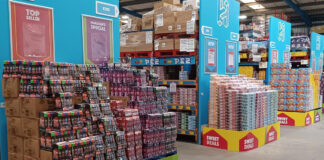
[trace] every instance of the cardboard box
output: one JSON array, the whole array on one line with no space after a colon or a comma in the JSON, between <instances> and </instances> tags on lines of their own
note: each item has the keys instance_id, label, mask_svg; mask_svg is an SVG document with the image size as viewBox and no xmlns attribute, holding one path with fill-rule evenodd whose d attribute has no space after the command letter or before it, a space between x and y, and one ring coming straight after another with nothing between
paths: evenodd
<instances>
[{"instance_id":1,"label":"cardboard box","mask_svg":"<svg viewBox=\"0 0 324 160\"><path fill-rule=\"evenodd\" d=\"M23 157L24 160L40 160L39 156L38 158L37 158L25 155Z\"/></svg>"},{"instance_id":2,"label":"cardboard box","mask_svg":"<svg viewBox=\"0 0 324 160\"><path fill-rule=\"evenodd\" d=\"M175 25L175 27L174 32L177 33L182 33L193 34L198 31L199 27L198 21L191 21L191 23L183 22L177 22Z\"/></svg>"},{"instance_id":3,"label":"cardboard box","mask_svg":"<svg viewBox=\"0 0 324 160\"><path fill-rule=\"evenodd\" d=\"M2 81L2 96L6 98L15 98L19 96L20 82L18 78L3 78Z\"/></svg>"},{"instance_id":4,"label":"cardboard box","mask_svg":"<svg viewBox=\"0 0 324 160\"><path fill-rule=\"evenodd\" d=\"M110 83L108 82L103 82L103 86L106 87L106 90L109 96L110 96Z\"/></svg>"},{"instance_id":5,"label":"cardboard box","mask_svg":"<svg viewBox=\"0 0 324 160\"><path fill-rule=\"evenodd\" d=\"M121 34L121 44L120 42L121 48L121 52L130 52L149 51L153 51L153 33L152 31L149 31L145 32L138 32Z\"/></svg>"},{"instance_id":6,"label":"cardboard box","mask_svg":"<svg viewBox=\"0 0 324 160\"><path fill-rule=\"evenodd\" d=\"M173 6L169 3L161 2L157 2L155 3L154 4L154 10L156 10L163 7L168 7Z\"/></svg>"},{"instance_id":7,"label":"cardboard box","mask_svg":"<svg viewBox=\"0 0 324 160\"><path fill-rule=\"evenodd\" d=\"M23 136L22 123L21 118L15 117L7 117L7 132L8 136Z\"/></svg>"},{"instance_id":8,"label":"cardboard box","mask_svg":"<svg viewBox=\"0 0 324 160\"><path fill-rule=\"evenodd\" d=\"M39 119L22 118L22 127L24 135L24 137L37 138L35 139L39 138L40 134L39 136Z\"/></svg>"},{"instance_id":9,"label":"cardboard box","mask_svg":"<svg viewBox=\"0 0 324 160\"><path fill-rule=\"evenodd\" d=\"M8 135L8 152L19 154L23 155L24 153L24 138L16 136Z\"/></svg>"},{"instance_id":10,"label":"cardboard box","mask_svg":"<svg viewBox=\"0 0 324 160\"><path fill-rule=\"evenodd\" d=\"M21 115L22 117L31 118L38 118L41 111L45 111L54 109L55 107L55 103L53 99L49 98L23 98L21 108Z\"/></svg>"},{"instance_id":11,"label":"cardboard box","mask_svg":"<svg viewBox=\"0 0 324 160\"><path fill-rule=\"evenodd\" d=\"M19 117L21 114L21 98L5 98L5 110L6 116L10 116Z\"/></svg>"},{"instance_id":12,"label":"cardboard box","mask_svg":"<svg viewBox=\"0 0 324 160\"><path fill-rule=\"evenodd\" d=\"M162 0L162 2L163 2L175 5L180 4L180 0Z\"/></svg>"},{"instance_id":13,"label":"cardboard box","mask_svg":"<svg viewBox=\"0 0 324 160\"><path fill-rule=\"evenodd\" d=\"M24 139L24 155L29 156L35 158L39 158L40 154L40 148L39 139L35 139L28 138Z\"/></svg>"},{"instance_id":14,"label":"cardboard box","mask_svg":"<svg viewBox=\"0 0 324 160\"><path fill-rule=\"evenodd\" d=\"M155 14L154 20L155 22L155 32L156 34L165 33L173 33L175 31L176 17L177 16L176 12L167 12L165 13L159 14Z\"/></svg>"},{"instance_id":15,"label":"cardboard box","mask_svg":"<svg viewBox=\"0 0 324 160\"><path fill-rule=\"evenodd\" d=\"M174 39L158 39L160 40L155 40L155 49L156 51L161 50L174 50Z\"/></svg>"},{"instance_id":16,"label":"cardboard box","mask_svg":"<svg viewBox=\"0 0 324 160\"><path fill-rule=\"evenodd\" d=\"M23 160L23 155L21 154L16 153L8 152L8 160Z\"/></svg>"},{"instance_id":17,"label":"cardboard box","mask_svg":"<svg viewBox=\"0 0 324 160\"><path fill-rule=\"evenodd\" d=\"M126 107L128 106L128 101L130 101L130 98L128 97L123 97L111 96L110 99L112 100L116 100L123 101L123 106Z\"/></svg>"},{"instance_id":18,"label":"cardboard box","mask_svg":"<svg viewBox=\"0 0 324 160\"><path fill-rule=\"evenodd\" d=\"M141 29L142 19L137 17L131 17L130 20L129 24L130 22L130 30L128 31L140 31Z\"/></svg>"},{"instance_id":19,"label":"cardboard box","mask_svg":"<svg viewBox=\"0 0 324 160\"><path fill-rule=\"evenodd\" d=\"M153 29L154 27L154 16L153 11L152 13L148 13L143 15L142 18L142 27L143 31L145 29Z\"/></svg>"},{"instance_id":20,"label":"cardboard box","mask_svg":"<svg viewBox=\"0 0 324 160\"><path fill-rule=\"evenodd\" d=\"M52 152L47 151L43 150L40 150L40 159L43 160L52 160Z\"/></svg>"},{"instance_id":21,"label":"cardboard box","mask_svg":"<svg viewBox=\"0 0 324 160\"><path fill-rule=\"evenodd\" d=\"M192 38L189 38L185 39L175 39L175 48L173 49L187 52L193 52L191 51L197 50L198 46L198 41L196 39Z\"/></svg>"},{"instance_id":22,"label":"cardboard box","mask_svg":"<svg viewBox=\"0 0 324 160\"><path fill-rule=\"evenodd\" d=\"M187 10L185 11L179 11L175 14L177 14L177 18L176 22L181 22L194 21L199 20L199 17L198 10Z\"/></svg>"}]
</instances>

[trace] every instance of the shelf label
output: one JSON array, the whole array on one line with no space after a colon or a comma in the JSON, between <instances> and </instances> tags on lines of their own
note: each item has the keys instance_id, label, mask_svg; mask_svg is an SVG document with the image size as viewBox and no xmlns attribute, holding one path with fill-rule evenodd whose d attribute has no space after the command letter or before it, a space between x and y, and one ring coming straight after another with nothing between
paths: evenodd
<instances>
[{"instance_id":1,"label":"shelf label","mask_svg":"<svg viewBox=\"0 0 324 160\"><path fill-rule=\"evenodd\" d=\"M268 67L268 63L266 62L260 62L259 64L259 68L262 69L266 69Z\"/></svg>"},{"instance_id":2,"label":"shelf label","mask_svg":"<svg viewBox=\"0 0 324 160\"><path fill-rule=\"evenodd\" d=\"M171 82L170 85L170 93L176 93L177 89L177 84L175 82Z\"/></svg>"}]
</instances>

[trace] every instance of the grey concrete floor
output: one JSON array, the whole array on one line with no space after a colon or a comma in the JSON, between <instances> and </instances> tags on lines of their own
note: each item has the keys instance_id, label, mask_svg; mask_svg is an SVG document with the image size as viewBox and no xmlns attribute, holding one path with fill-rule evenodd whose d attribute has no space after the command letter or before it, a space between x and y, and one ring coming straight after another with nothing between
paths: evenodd
<instances>
[{"instance_id":1,"label":"grey concrete floor","mask_svg":"<svg viewBox=\"0 0 324 160\"><path fill-rule=\"evenodd\" d=\"M221 150L191 143L182 142L178 142L177 145L179 157L180 160L324 160L324 121L322 120L321 122L312 125L308 127L281 127L281 138L277 141L266 145L258 149L247 152L240 152L242 153Z\"/></svg>"}]
</instances>

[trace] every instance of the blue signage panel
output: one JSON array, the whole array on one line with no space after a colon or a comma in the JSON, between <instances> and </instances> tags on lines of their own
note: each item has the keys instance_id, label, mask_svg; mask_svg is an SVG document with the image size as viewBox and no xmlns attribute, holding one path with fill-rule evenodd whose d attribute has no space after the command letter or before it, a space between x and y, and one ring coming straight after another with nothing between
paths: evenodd
<instances>
[{"instance_id":1,"label":"blue signage panel","mask_svg":"<svg viewBox=\"0 0 324 160\"><path fill-rule=\"evenodd\" d=\"M119 8L115 5L111 4L98 1L96 1L96 14L101 15L112 17L118 17L119 15Z\"/></svg>"},{"instance_id":2,"label":"blue signage panel","mask_svg":"<svg viewBox=\"0 0 324 160\"><path fill-rule=\"evenodd\" d=\"M189 57L178 57L160 58L155 57L153 58L133 58L131 61L131 65L134 66L152 66L157 65L155 66L164 65L194 65L196 60L194 55Z\"/></svg>"},{"instance_id":3,"label":"blue signage panel","mask_svg":"<svg viewBox=\"0 0 324 160\"><path fill-rule=\"evenodd\" d=\"M315 71L321 70L321 69L323 66L323 61L324 43L324 36L321 35L317 33L313 32L311 34L311 53L310 64L310 68L311 68Z\"/></svg>"},{"instance_id":4,"label":"blue signage panel","mask_svg":"<svg viewBox=\"0 0 324 160\"><path fill-rule=\"evenodd\" d=\"M266 72L266 83L269 84L271 76L271 64L276 63L290 63L290 59L287 57L290 57L290 53L291 35L291 24L287 22L280 19L274 17L270 17L269 36L269 41L268 62L268 68Z\"/></svg>"},{"instance_id":5,"label":"blue signage panel","mask_svg":"<svg viewBox=\"0 0 324 160\"><path fill-rule=\"evenodd\" d=\"M199 144L201 141L201 125L208 124L208 111L210 87L210 74L238 74L238 70L237 68L239 59L238 52L239 28L239 24L240 4L235 0L200 0L200 30L201 30L199 38L199 108L198 106L199 112L198 133L199 139L198 137ZM234 55L230 54L234 51ZM237 47L233 47L234 44Z\"/></svg>"}]
</instances>

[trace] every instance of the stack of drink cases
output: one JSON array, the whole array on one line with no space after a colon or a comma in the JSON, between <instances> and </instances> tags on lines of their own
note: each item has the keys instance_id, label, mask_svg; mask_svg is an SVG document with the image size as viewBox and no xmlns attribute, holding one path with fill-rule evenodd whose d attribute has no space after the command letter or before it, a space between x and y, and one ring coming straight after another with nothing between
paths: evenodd
<instances>
[{"instance_id":1,"label":"stack of drink cases","mask_svg":"<svg viewBox=\"0 0 324 160\"><path fill-rule=\"evenodd\" d=\"M147 101L161 102L147 107L130 105L126 107L121 100L109 100L109 92L103 87L99 67L92 65L78 65L63 63L13 61L6 61L4 65L3 80L3 94L5 98L6 112L8 119L8 144L9 158L27 159L31 157L35 159L128 159L132 160L156 157L176 151L175 143L176 137L176 113L166 112L166 107L161 101L167 99L167 88L148 86L148 78L144 71L133 70L128 76L120 76L121 83L128 84L134 84L138 87L144 87L147 94L139 94L134 88L126 94L137 100L146 96Z\"/></svg>"},{"instance_id":2,"label":"stack of drink cases","mask_svg":"<svg viewBox=\"0 0 324 160\"><path fill-rule=\"evenodd\" d=\"M312 110L314 106L314 93L310 81L311 74L311 70L307 68L294 69L290 69L289 64L284 64L272 64L271 75L272 78L270 82L271 86L279 91L279 110L285 111L289 111L306 112Z\"/></svg>"},{"instance_id":3,"label":"stack of drink cases","mask_svg":"<svg viewBox=\"0 0 324 160\"><path fill-rule=\"evenodd\" d=\"M210 86L210 93L209 116L209 125L216 128L223 129L241 131L251 130L275 123L277 122L277 112L278 96L278 92L270 89L270 86L265 86L262 81L257 80L243 76L235 76L231 77L227 76L215 75L211 77Z\"/></svg>"}]
</instances>

